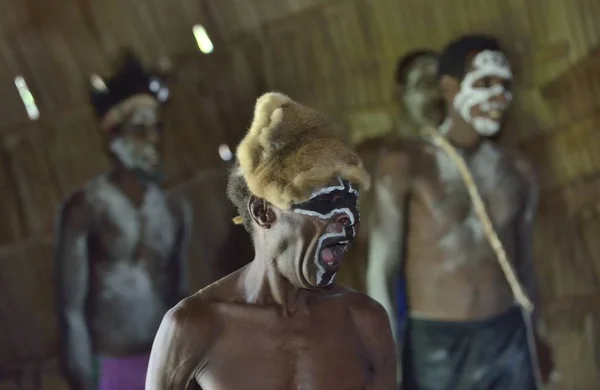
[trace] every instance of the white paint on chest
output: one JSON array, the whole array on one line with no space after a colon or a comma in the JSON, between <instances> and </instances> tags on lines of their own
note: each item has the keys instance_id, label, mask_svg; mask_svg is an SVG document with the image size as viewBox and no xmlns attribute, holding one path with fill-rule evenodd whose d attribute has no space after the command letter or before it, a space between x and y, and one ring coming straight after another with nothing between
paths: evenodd
<instances>
[{"instance_id":1,"label":"white paint on chest","mask_svg":"<svg viewBox=\"0 0 600 390\"><path fill-rule=\"evenodd\" d=\"M162 257L167 256L171 251L174 244L176 223L168 205L165 195L158 186L151 184L146 192L141 206L138 210L133 204L116 186L109 182L105 176L100 176L88 186L86 193L89 201L100 215L104 215L120 231L120 235L116 238L115 246L124 251L134 251L141 240L145 246L151 249Z\"/></svg>"},{"instance_id":2,"label":"white paint on chest","mask_svg":"<svg viewBox=\"0 0 600 390\"><path fill-rule=\"evenodd\" d=\"M476 212L461 175L456 165L442 149L436 149L435 154L439 175L445 195L434 207L434 214L442 226L447 226L439 242L440 247L449 254L456 254L451 258L468 260L468 255L478 255L479 249L487 248L487 240L483 226ZM506 180L508 173L500 151L489 142L484 142L480 148L467 162L480 193L484 200L493 203L492 207L487 207L493 222L501 224L505 223L511 212L510 199L515 189L510 187L516 183L512 180ZM456 210L461 210L459 220L452 219ZM450 267L458 266L457 262L447 262Z\"/></svg>"},{"instance_id":3,"label":"white paint on chest","mask_svg":"<svg viewBox=\"0 0 600 390\"><path fill-rule=\"evenodd\" d=\"M144 263L133 263L115 262L112 269L106 273L102 280L103 288L101 288L102 300L110 307L111 313L116 318L128 318L128 321L116 321L112 324L115 328L112 333L115 338L125 334L129 339L123 342L145 341L152 338L164 314L165 308L159 304L162 300L156 288L156 283L151 279L151 275Z\"/></svg>"}]
</instances>

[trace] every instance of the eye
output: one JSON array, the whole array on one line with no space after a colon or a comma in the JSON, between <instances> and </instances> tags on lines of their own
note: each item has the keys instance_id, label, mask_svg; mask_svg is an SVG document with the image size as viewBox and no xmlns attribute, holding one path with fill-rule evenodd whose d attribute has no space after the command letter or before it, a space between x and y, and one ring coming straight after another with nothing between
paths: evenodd
<instances>
[{"instance_id":1,"label":"eye","mask_svg":"<svg viewBox=\"0 0 600 390\"><path fill-rule=\"evenodd\" d=\"M337 221L341 224L345 226L349 226L351 223L351 222L350 218L346 217L342 217Z\"/></svg>"}]
</instances>

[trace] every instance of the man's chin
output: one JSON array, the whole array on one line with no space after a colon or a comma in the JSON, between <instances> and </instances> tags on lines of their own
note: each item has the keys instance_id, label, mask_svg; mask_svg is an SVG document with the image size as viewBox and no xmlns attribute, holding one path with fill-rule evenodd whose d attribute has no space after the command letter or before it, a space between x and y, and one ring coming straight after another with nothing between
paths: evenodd
<instances>
[{"instance_id":1,"label":"man's chin","mask_svg":"<svg viewBox=\"0 0 600 390\"><path fill-rule=\"evenodd\" d=\"M133 167L131 170L139 180L146 182L162 183L164 179L164 171L159 167L152 168Z\"/></svg>"}]
</instances>

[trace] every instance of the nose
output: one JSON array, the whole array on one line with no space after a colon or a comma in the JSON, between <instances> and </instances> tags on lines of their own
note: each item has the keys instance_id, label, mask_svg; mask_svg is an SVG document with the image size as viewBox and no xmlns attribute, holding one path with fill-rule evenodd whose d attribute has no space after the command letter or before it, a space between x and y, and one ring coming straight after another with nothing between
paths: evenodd
<instances>
[{"instance_id":1,"label":"nose","mask_svg":"<svg viewBox=\"0 0 600 390\"><path fill-rule=\"evenodd\" d=\"M153 144L157 144L159 140L159 135L157 129L152 126L153 127L148 127L146 130L145 138L147 142Z\"/></svg>"},{"instance_id":2,"label":"nose","mask_svg":"<svg viewBox=\"0 0 600 390\"><path fill-rule=\"evenodd\" d=\"M501 92L497 95L494 98L495 101L499 103L506 104L508 103L507 95L507 91L503 88Z\"/></svg>"}]
</instances>

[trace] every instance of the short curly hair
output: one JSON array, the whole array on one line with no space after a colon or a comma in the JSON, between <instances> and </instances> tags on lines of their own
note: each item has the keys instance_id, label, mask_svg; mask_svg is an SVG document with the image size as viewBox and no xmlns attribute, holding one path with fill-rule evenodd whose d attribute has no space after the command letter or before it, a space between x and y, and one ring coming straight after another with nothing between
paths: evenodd
<instances>
[{"instance_id":1,"label":"short curly hair","mask_svg":"<svg viewBox=\"0 0 600 390\"><path fill-rule=\"evenodd\" d=\"M235 164L230 169L228 174L227 195L229 199L237 209L238 213L242 218L245 229L249 232L252 230L251 217L248 211L248 202L252 194L249 189L245 179L241 172L239 162L236 160Z\"/></svg>"},{"instance_id":2,"label":"short curly hair","mask_svg":"<svg viewBox=\"0 0 600 390\"><path fill-rule=\"evenodd\" d=\"M449 43L444 49L440 56L438 70L438 79L447 74L459 80L463 79L468 69L468 61L475 55L480 52L485 50L502 51L498 40L492 37L484 35L464 35Z\"/></svg>"}]
</instances>

